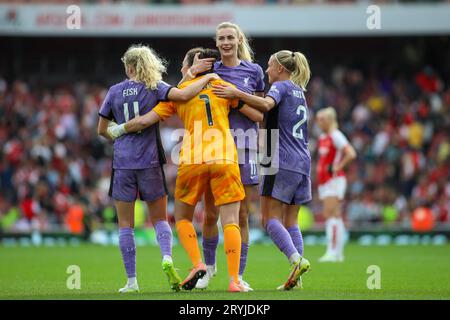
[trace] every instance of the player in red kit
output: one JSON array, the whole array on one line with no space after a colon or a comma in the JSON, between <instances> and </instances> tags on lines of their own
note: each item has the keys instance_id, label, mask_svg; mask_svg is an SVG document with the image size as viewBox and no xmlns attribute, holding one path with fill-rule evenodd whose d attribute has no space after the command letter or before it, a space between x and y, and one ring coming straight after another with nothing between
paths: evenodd
<instances>
[{"instance_id":1,"label":"player in red kit","mask_svg":"<svg viewBox=\"0 0 450 320\"><path fill-rule=\"evenodd\" d=\"M347 184L344 169L350 162L356 158L356 152L342 132L338 128L337 118L335 108L328 107L321 110L317 113L317 121L318 125L323 132L319 139L318 146L319 158L317 168L317 175L319 198L323 204L323 211L326 221L327 252L318 260L321 262L341 262L344 258L343 254L345 239L345 227L342 219L341 206L341 202L344 198Z\"/></svg>"}]
</instances>

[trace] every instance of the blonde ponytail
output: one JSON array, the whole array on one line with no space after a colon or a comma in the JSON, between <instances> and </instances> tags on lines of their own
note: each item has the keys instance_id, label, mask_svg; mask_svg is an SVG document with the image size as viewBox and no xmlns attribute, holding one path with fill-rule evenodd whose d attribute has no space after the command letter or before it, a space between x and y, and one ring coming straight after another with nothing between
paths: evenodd
<instances>
[{"instance_id":1,"label":"blonde ponytail","mask_svg":"<svg viewBox=\"0 0 450 320\"><path fill-rule=\"evenodd\" d=\"M155 90L157 88L157 84L162 80L162 74L166 72L166 66L164 60L158 57L157 55L150 47L142 45L131 45L122 58L122 60L126 68L128 66L133 66L136 72L135 80L144 83L147 89Z\"/></svg>"},{"instance_id":2,"label":"blonde ponytail","mask_svg":"<svg viewBox=\"0 0 450 320\"><path fill-rule=\"evenodd\" d=\"M254 58L254 53L244 32L242 31L238 25L230 22L224 22L222 23L221 23L217 26L216 31L220 29L227 28L231 28L235 29L236 32L238 37L241 42L238 47L238 57L241 61L242 60L250 62L253 62Z\"/></svg>"},{"instance_id":3,"label":"blonde ponytail","mask_svg":"<svg viewBox=\"0 0 450 320\"><path fill-rule=\"evenodd\" d=\"M311 73L308 61L304 55L300 52L292 52L288 50L283 50L275 53L275 57L278 63L291 74L290 78L292 82L300 87L305 90L311 76Z\"/></svg>"}]
</instances>

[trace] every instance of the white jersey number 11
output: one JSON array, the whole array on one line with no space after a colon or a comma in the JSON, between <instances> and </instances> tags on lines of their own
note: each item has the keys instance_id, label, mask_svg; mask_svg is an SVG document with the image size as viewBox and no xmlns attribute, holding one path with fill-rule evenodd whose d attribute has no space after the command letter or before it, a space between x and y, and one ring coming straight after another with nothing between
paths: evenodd
<instances>
[{"instance_id":1,"label":"white jersey number 11","mask_svg":"<svg viewBox=\"0 0 450 320\"><path fill-rule=\"evenodd\" d=\"M129 114L128 103L123 103L124 111L125 122L128 122L130 119ZM134 101L133 104L134 117L139 116L139 103L138 101Z\"/></svg>"}]
</instances>

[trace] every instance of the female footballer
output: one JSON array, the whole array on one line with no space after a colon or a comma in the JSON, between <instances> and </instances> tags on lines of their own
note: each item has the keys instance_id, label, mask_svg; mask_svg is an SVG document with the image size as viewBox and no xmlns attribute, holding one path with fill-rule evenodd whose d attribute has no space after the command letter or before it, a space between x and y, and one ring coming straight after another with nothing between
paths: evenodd
<instances>
[{"instance_id":1,"label":"female footballer","mask_svg":"<svg viewBox=\"0 0 450 320\"><path fill-rule=\"evenodd\" d=\"M297 220L300 205L312 200L310 173L311 159L308 147L307 120L308 112L304 91L310 78L310 68L307 60L302 53L283 50L272 55L269 59L267 73L271 87L264 98L252 95L228 86L215 86L214 93L223 98L237 98L260 111L267 112L266 125L268 132L265 149L270 151L270 163L263 171L263 179L260 189L263 225L276 246L286 255L292 267L288 279L281 288L287 291L297 286L301 275L309 270L310 264L308 260L302 257L303 251L302 239ZM273 140L271 136L279 131L279 138ZM276 145L271 145L274 140Z\"/></svg>"},{"instance_id":2,"label":"female footballer","mask_svg":"<svg viewBox=\"0 0 450 320\"><path fill-rule=\"evenodd\" d=\"M356 158L356 152L343 133L338 128L337 116L335 109L330 107L319 110L316 117L318 125L323 132L320 136L318 144L319 159L317 165L317 171L319 199L323 202L323 212L326 219L326 229L327 246L326 253L319 260L319 262L341 262L344 260L345 226L342 219L341 208L341 202L344 198L347 184L344 169L352 161Z\"/></svg>"},{"instance_id":3,"label":"female footballer","mask_svg":"<svg viewBox=\"0 0 450 320\"><path fill-rule=\"evenodd\" d=\"M172 289L179 290L181 280L174 268L172 258L172 232L167 220L166 212L167 202L167 190L162 166L165 162L164 152L161 144L158 124L141 131L137 134L127 135L114 141L113 169L111 178L110 195L114 200L118 215L119 229L119 244L128 280L125 286L118 291L122 293L139 291L136 275L136 250L134 236L134 205L138 194L147 204L152 224L155 228L158 242L163 256L162 267L169 279L169 283ZM169 99L177 101L187 101L200 91L203 86L213 77L204 77L199 81L181 90L162 81L162 75L166 70L164 63L150 47L141 45L132 45L125 53L122 59L128 79L112 86L107 93L99 112L98 134L111 140L110 131L115 125L112 121L119 123L124 123L135 117L148 113L155 107L158 102Z\"/></svg>"},{"instance_id":4,"label":"female footballer","mask_svg":"<svg viewBox=\"0 0 450 320\"><path fill-rule=\"evenodd\" d=\"M214 71L224 80L234 85L241 90L247 93L262 96L264 91L264 73L261 67L253 62L253 53L246 36L237 24L229 22L223 22L216 27L216 46L220 53L220 60L214 64ZM238 152L239 164L242 183L244 184L246 197L241 202L239 214L239 224L241 232L242 242L239 276L241 282L251 290L250 285L242 279L246 267L249 245L249 234L248 219L250 200L248 196L252 194L252 188L260 182L257 170L257 152L258 124L236 109L232 109L229 115L230 128L233 129L233 133ZM196 288L205 289L208 285L209 281L216 273L216 251L218 243L218 212L213 203L210 190L205 193L205 216L203 228L203 250L208 273L197 284ZM198 72L203 72L210 67L211 60L196 60L181 81L192 78Z\"/></svg>"}]
</instances>

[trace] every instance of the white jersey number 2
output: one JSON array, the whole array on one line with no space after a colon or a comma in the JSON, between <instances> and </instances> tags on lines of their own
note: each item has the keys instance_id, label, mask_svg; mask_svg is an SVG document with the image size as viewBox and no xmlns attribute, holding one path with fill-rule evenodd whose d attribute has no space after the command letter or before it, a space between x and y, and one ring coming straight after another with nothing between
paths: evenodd
<instances>
[{"instance_id":1,"label":"white jersey number 2","mask_svg":"<svg viewBox=\"0 0 450 320\"><path fill-rule=\"evenodd\" d=\"M305 106L301 105L297 107L296 114L298 115L302 115L302 117L293 127L293 136L296 138L304 140L303 130L302 129L298 129L307 121L307 110ZM303 116L302 114L303 111Z\"/></svg>"}]
</instances>

